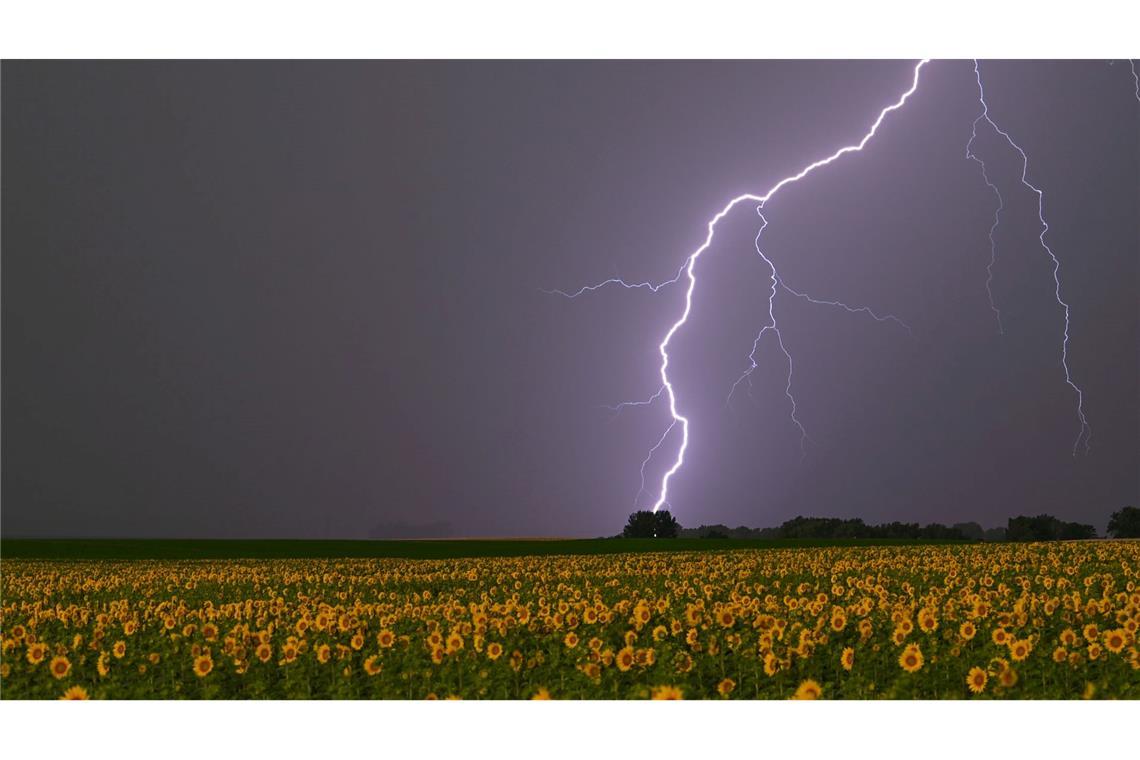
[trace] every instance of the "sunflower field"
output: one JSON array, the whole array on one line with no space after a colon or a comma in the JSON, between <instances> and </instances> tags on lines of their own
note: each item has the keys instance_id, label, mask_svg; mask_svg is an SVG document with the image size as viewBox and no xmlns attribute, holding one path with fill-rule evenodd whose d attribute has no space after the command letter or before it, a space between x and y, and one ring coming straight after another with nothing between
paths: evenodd
<instances>
[{"instance_id":1,"label":"sunflower field","mask_svg":"<svg viewBox=\"0 0 1140 760\"><path fill-rule=\"evenodd\" d=\"M7 560L0 563L0 697L7 699L105 698L298 699L623 699L888 698L1050 699L1140 697L1140 541L816 548L437 560L377 559L343 560L72 561Z\"/></svg>"}]
</instances>

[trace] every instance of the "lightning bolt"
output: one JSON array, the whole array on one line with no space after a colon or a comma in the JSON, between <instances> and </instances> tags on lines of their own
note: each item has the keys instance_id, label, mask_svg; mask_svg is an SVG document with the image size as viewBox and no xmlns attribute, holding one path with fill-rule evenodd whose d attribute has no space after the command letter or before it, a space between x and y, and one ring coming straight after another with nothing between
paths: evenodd
<instances>
[{"instance_id":1,"label":"lightning bolt","mask_svg":"<svg viewBox=\"0 0 1140 760\"><path fill-rule=\"evenodd\" d=\"M586 293L593 292L611 285L617 285L627 289L647 289L654 293L667 286L678 282L684 273L685 265L683 263L673 278L657 283L648 282L628 283L622 278L613 278L591 285L585 286L573 292L569 292L558 289L543 289L542 292L551 295L558 295L570 299L574 299Z\"/></svg>"},{"instance_id":2,"label":"lightning bolt","mask_svg":"<svg viewBox=\"0 0 1140 760\"><path fill-rule=\"evenodd\" d=\"M782 279L777 276L777 281L780 287L792 295L818 305L827 305L840 308L852 314L865 313L878 322L893 322L913 336L913 332L910 326L899 318L892 314L877 315L871 308L863 306L859 307L853 307L839 301L817 299L805 293L797 291L786 284Z\"/></svg>"},{"instance_id":3,"label":"lightning bolt","mask_svg":"<svg viewBox=\"0 0 1140 760\"><path fill-rule=\"evenodd\" d=\"M730 200L707 224L707 233L704 243L688 256L685 269L689 282L685 297L685 305L680 317L671 327L658 346L661 359L660 375L668 397L670 413L673 419L670 428L677 423L681 424L682 438L674 464L663 474L658 497L652 508L655 513L667 501L669 481L682 468L688 444L689 420L678 411L675 392L668 376L669 359L668 346L676 332L686 323L692 308L692 298L696 285L695 267L700 255L711 246L717 224L740 203L755 202L765 227L767 222L762 213L765 204L783 188L804 178L814 171L833 162L848 153L861 151L875 135L886 116L902 107L917 89L921 69L930 59L923 59L914 67L912 84L897 101L881 110L876 120L858 143L842 147L827 157L811 163L796 173L780 180L763 195L744 194ZM780 338L779 343L789 362L787 394L791 399L791 358ZM778 280L773 266L773 298ZM778 327L774 327L770 297L770 313L775 334L779 337ZM771 265L760 249L757 242L758 253Z\"/></svg>"},{"instance_id":4,"label":"lightning bolt","mask_svg":"<svg viewBox=\"0 0 1140 760\"><path fill-rule=\"evenodd\" d=\"M1090 452L1091 429L1083 409L1083 390L1073 381L1068 361L1068 349L1070 337L1070 306L1061 298L1060 261L1046 241L1049 225L1045 217L1043 191L1028 181L1028 158L1026 153L1013 139L1008 132L1002 129L991 116L986 98L978 61L974 59L974 70L982 112L974 122L974 132L967 146L967 156L980 164L986 184L998 195L999 205L990 233L991 249L991 262L989 268L992 280L992 269L996 248L993 235L996 229L1001 208L1001 197L985 173L985 163L972 154L972 144L976 136L976 129L979 121L984 121L1014 149L1021 158L1022 166L1020 182L1037 196L1037 209L1041 230L1038 237L1040 245L1053 263L1052 273L1055 286L1055 297L1064 314L1064 328L1061 352L1061 361L1066 383L1076 394L1077 404L1077 415L1080 425L1073 447L1074 457L1083 439L1086 453ZM989 290L990 279L987 279L987 290Z\"/></svg>"},{"instance_id":5,"label":"lightning bolt","mask_svg":"<svg viewBox=\"0 0 1140 760\"><path fill-rule=\"evenodd\" d=\"M1137 100L1140 101L1140 75L1138 75L1134 59L1130 59L1129 62L1132 75L1134 79L1135 87L1135 95Z\"/></svg>"},{"instance_id":6,"label":"lightning bolt","mask_svg":"<svg viewBox=\"0 0 1140 760\"><path fill-rule=\"evenodd\" d=\"M662 476L656 499L652 506L654 513L667 504L670 481L683 466L689 443L689 418L680 412L675 391L669 376L670 359L669 346L674 336L688 320L697 283L697 261L711 245L719 222L741 203L753 203L762 222L753 244L756 252L769 268L768 320L759 330L747 359L749 364L730 388L726 401L727 407L740 384L747 381L751 390L751 375L758 366L756 355L766 334L771 333L787 363L785 394L789 402L791 420L801 433L801 452L806 455L807 432L797 415L797 405L792 390L794 361L784 342L776 316L775 299L778 291L817 304L865 314L877 322L893 322L913 335L910 326L892 314L878 314L869 307L849 305L837 300L820 299L794 289L785 282L761 247L760 239L769 222L764 212L767 203L783 188L836 161L847 153L860 152L874 138L887 116L903 107L918 88L921 71L930 59L922 59L914 65L911 84L893 103L883 108L861 139L807 165L795 174L783 178L762 194L744 193L733 198L707 222L705 240L684 261L672 278L659 282L628 282L620 278L614 278L573 291L549 290L543 291L572 299L608 286L617 286L627 289L647 289L654 293L687 279L683 308L658 345L661 385L650 398L606 407L617 413L627 407L651 405L663 397L667 400L671 420L642 462L640 487L634 501L636 507L646 492L646 468L679 425L681 437L674 460ZM1024 150L991 117L977 60L973 63L982 112L973 120L970 138L966 146L966 158L979 164L984 183L997 199L993 220L988 233L991 254L985 286L1000 334L1004 334L1001 312L994 299L992 284L997 252L996 235L1005 206L1002 194L990 178L985 163L974 151L979 127L983 122L1006 141L1022 158L1021 183L1037 196L1040 227L1039 242L1052 261L1056 300L1065 314L1065 327L1060 356L1066 382L1077 395L1077 413L1081 426L1073 448L1074 455L1082 440L1088 452L1091 433L1083 408L1083 393L1073 380L1068 361L1070 310L1060 293L1059 260L1045 240L1049 227L1045 217L1043 192L1028 181L1028 157ZM1136 91L1140 100L1140 83L1134 63L1130 61L1137 84Z\"/></svg>"},{"instance_id":7,"label":"lightning bolt","mask_svg":"<svg viewBox=\"0 0 1140 760\"><path fill-rule=\"evenodd\" d=\"M642 484L635 501L645 492L645 468L678 424L681 428L681 439L675 459L662 478L657 498L651 509L655 512L667 503L669 481L683 466L689 440L689 419L679 412L675 391L669 376L669 345L674 335L687 321L692 309L692 298L697 285L696 264L700 257L712 244L717 224L737 206L743 203L755 203L762 222L761 233L768 223L763 214L764 205L783 188L801 180L816 170L832 163L848 153L860 152L875 135L886 117L903 106L917 89L921 69L930 59L922 59L914 67L911 85L894 103L883 108L859 142L842 147L826 157L810 163L795 174L783 178L763 194L744 193L733 198L708 221L705 241L688 256L674 277L659 283L644 282L630 283L620 278L614 278L570 292L559 290L549 290L544 292L572 298L612 285L630 289L650 289L653 293L686 277L688 281L682 313L669 329L659 344L661 390L645 402L627 402L616 407L615 412L626 406L651 404L663 391L668 401L671 422L641 465ZM757 234L755 250L770 268L772 283L769 298L769 321L758 334L749 357L750 366L735 384L733 389L757 367L755 354L764 335L771 331L776 337L778 346L789 363L785 393L791 405L792 422L801 430L801 449L808 439L805 429L796 415L796 403L791 391L793 368L792 358L784 343L775 316L773 303L778 287L811 302L835 306L853 312L866 312L878 321L893 321L903 324L895 316L880 317L866 307L853 308L836 301L823 301L791 289L780 278L773 263L763 254Z\"/></svg>"},{"instance_id":8,"label":"lightning bolt","mask_svg":"<svg viewBox=\"0 0 1140 760\"><path fill-rule=\"evenodd\" d=\"M759 257L769 266L771 282L768 301L768 310L769 322L762 327L754 341L748 358L750 365L731 387L725 403L728 405L737 387L747 379L751 385L751 374L758 366L755 355L763 336L770 331L775 335L778 347L786 358L788 369L786 377L785 394L790 404L790 416L793 423L800 431L801 458L806 455L806 444L809 439L806 430L797 416L797 404L791 389L794 365L792 357L784 344L774 311L774 303L777 287L781 282L774 264L762 251L759 242L761 236L768 223L761 210L757 209L762 224L753 243Z\"/></svg>"},{"instance_id":9,"label":"lightning bolt","mask_svg":"<svg viewBox=\"0 0 1140 760\"><path fill-rule=\"evenodd\" d=\"M973 145L977 138L977 126L985 117L985 110L973 121L971 137L966 146L966 157L979 165L982 177L986 185L996 197L997 203L994 213L993 222L988 233L991 253L985 285L991 309L995 315L999 334L1005 335L1000 311L996 305L992 291L993 269L996 262L996 247L995 234L1000 222L1000 216L1004 206L1004 201L998 189L989 178L984 161L973 152Z\"/></svg>"},{"instance_id":10,"label":"lightning bolt","mask_svg":"<svg viewBox=\"0 0 1140 760\"><path fill-rule=\"evenodd\" d=\"M614 412L616 417L622 410L629 407L648 406L652 405L663 394L665 390L663 385L651 396L644 400L628 401L613 405L603 405L604 408Z\"/></svg>"}]
</instances>

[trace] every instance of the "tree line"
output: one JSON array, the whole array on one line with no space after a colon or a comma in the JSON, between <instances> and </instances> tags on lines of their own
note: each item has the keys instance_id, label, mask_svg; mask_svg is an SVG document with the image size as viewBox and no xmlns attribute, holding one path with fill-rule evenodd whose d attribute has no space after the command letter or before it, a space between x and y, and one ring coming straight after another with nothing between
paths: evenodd
<instances>
[{"instance_id":1,"label":"tree line","mask_svg":"<svg viewBox=\"0 0 1140 760\"><path fill-rule=\"evenodd\" d=\"M1083 540L1097 538L1097 532L1092 525L1063 521L1051 515L1021 516L1009 518L1006 526L984 529L976 522L955 523L949 526L934 522L926 524L898 522L870 524L859 518L848 519L798 516L776 527L756 529L742 526L733 529L720 524L684 529L667 510L657 511L640 510L631 514L621 536L627 538L787 539L902 539L925 540L1015 541ZM1108 524L1107 536L1115 538L1140 538L1140 509L1128 506L1112 514Z\"/></svg>"}]
</instances>

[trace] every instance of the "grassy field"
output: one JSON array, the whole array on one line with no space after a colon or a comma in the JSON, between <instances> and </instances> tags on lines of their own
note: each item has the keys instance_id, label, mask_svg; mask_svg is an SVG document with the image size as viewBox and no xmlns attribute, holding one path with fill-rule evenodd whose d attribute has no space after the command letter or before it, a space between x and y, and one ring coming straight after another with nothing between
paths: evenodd
<instances>
[{"instance_id":1,"label":"grassy field","mask_svg":"<svg viewBox=\"0 0 1140 760\"><path fill-rule=\"evenodd\" d=\"M696 539L481 539L459 540L189 540L167 539L0 539L0 559L336 559L398 558L403 559L447 559L489 557L598 555L640 552L725 550L935 544L953 542L900 540L814 540L792 539L755 540Z\"/></svg>"}]
</instances>

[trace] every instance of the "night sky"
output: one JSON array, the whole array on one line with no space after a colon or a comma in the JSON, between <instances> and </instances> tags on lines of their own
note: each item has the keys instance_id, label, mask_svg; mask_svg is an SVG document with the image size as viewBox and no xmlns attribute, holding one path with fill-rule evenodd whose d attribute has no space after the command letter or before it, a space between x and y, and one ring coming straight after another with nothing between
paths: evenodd
<instances>
[{"instance_id":1,"label":"night sky","mask_svg":"<svg viewBox=\"0 0 1140 760\"><path fill-rule=\"evenodd\" d=\"M599 291L572 301L542 292L608 279L667 280L705 237L707 220L738 193L758 192L863 135L879 111L909 87L913 61L755 61L749 62L5 62L2 69L2 529L4 536L361 537L368 535L606 535L618 532L635 503L641 461L670 421L665 404L609 412L603 405L650 396L659 386L657 345L682 308L685 289ZM672 343L671 375L692 432L686 464L670 483L670 509L682 524L775 525L798 514L1003 525L1010 515L1046 512L1103 528L1111 511L1140 502L1140 298L1140 108L1127 62L982 62L991 114L1030 155L1030 180L1045 190L1048 242L1061 260L1062 295L1072 308L1069 359L1092 429L1091 454L1071 455L1080 424L1060 364L1063 313L1053 297L1052 264L1037 242L1036 196L1019 185L1020 157L990 132L975 144L1005 200L992 287L1006 330L1000 335L985 289L994 198L964 150L979 106L971 62L930 63L915 94L866 148L785 189L768 205L762 246L791 288L901 317L913 330L778 294L774 308L795 367L792 390L810 440L803 456L784 392L786 362L773 343L761 344L753 387L724 402L767 315L768 273L752 246L759 220L750 203L733 210L700 260L692 317ZM676 445L666 444L649 468L647 507Z\"/></svg>"}]
</instances>

